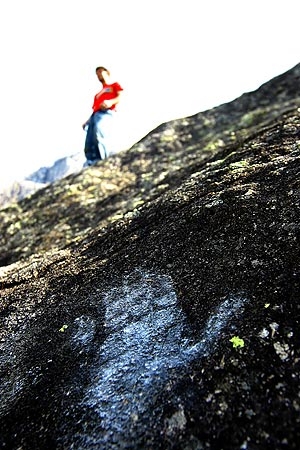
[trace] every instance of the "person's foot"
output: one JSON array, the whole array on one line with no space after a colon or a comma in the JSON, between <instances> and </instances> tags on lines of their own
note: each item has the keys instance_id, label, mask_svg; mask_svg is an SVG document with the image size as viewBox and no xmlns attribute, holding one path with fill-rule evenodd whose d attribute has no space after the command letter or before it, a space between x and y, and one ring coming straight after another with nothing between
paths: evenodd
<instances>
[{"instance_id":1,"label":"person's foot","mask_svg":"<svg viewBox=\"0 0 300 450\"><path fill-rule=\"evenodd\" d=\"M84 164L83 167L86 167L95 165L99 160L100 159L95 159L93 160L87 159Z\"/></svg>"}]
</instances>

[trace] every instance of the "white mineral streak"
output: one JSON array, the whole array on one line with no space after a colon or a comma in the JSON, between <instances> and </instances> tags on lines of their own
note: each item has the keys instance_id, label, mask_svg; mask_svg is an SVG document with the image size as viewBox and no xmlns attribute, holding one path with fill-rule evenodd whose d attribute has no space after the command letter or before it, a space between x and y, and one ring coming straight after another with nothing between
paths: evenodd
<instances>
[{"instance_id":1,"label":"white mineral streak","mask_svg":"<svg viewBox=\"0 0 300 450\"><path fill-rule=\"evenodd\" d=\"M171 279L167 276L144 273L137 278L127 277L121 287L110 290L104 297L106 312L105 322L107 337L102 346L97 364L92 370L92 382L86 392L84 404L99 414L101 433L95 432L84 438L88 441L114 448L114 442L125 437L132 424L136 427L141 417L151 411L156 394L166 387L171 376L179 368L187 365L194 359L210 355L218 342L222 331L231 318L236 320L246 300L239 297L227 298L209 318L203 331L196 341L192 337L192 332L183 313L179 307ZM84 334L89 335L85 323Z\"/></svg>"}]
</instances>

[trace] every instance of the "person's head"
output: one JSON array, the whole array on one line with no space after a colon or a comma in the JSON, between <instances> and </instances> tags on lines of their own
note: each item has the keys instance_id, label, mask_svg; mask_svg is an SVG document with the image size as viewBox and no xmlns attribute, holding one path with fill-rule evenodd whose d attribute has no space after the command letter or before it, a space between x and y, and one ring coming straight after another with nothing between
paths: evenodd
<instances>
[{"instance_id":1,"label":"person's head","mask_svg":"<svg viewBox=\"0 0 300 450\"><path fill-rule=\"evenodd\" d=\"M110 75L110 74L109 70L102 66L100 66L96 68L96 74L100 82L103 84L107 83L109 79Z\"/></svg>"}]
</instances>

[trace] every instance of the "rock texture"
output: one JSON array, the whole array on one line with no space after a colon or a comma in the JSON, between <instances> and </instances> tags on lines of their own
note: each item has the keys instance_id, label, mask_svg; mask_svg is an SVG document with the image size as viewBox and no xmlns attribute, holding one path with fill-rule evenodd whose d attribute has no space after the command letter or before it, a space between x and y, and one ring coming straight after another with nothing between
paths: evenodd
<instances>
[{"instance_id":1,"label":"rock texture","mask_svg":"<svg viewBox=\"0 0 300 450\"><path fill-rule=\"evenodd\" d=\"M298 449L300 440L299 331L300 130L299 95L300 65L253 92L212 110L162 125L128 151L49 186L21 202L0 211L1 241L0 368L1 374L0 447L11 449L250 449Z\"/></svg>"}]
</instances>

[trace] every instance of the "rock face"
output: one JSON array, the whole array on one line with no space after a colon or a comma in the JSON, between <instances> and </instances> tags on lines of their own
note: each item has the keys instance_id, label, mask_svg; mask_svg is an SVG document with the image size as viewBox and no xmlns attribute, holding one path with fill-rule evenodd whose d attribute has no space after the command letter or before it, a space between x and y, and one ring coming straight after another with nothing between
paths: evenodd
<instances>
[{"instance_id":1,"label":"rock face","mask_svg":"<svg viewBox=\"0 0 300 450\"><path fill-rule=\"evenodd\" d=\"M298 449L300 440L299 331L300 130L299 97L300 65L232 103L197 115L162 125L129 150L50 186L0 212L2 267L0 271L1 300L0 357L1 384L0 425L0 447L10 449L263 449Z\"/></svg>"}]
</instances>

